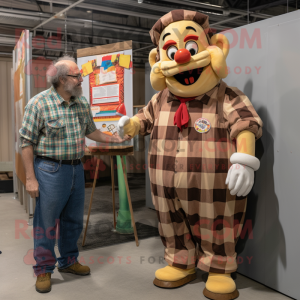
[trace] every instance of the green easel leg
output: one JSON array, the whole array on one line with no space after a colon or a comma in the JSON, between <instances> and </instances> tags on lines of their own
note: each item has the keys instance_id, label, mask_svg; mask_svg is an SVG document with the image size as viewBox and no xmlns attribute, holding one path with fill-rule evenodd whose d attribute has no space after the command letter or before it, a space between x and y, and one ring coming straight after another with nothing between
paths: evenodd
<instances>
[{"instance_id":1,"label":"green easel leg","mask_svg":"<svg viewBox=\"0 0 300 300\"><path fill-rule=\"evenodd\" d=\"M116 156L117 160L117 170L118 178L119 200L119 208L117 220L116 230L118 233L125 234L131 234L133 233L133 229L131 220L131 216L129 208L127 195L124 178L122 169L122 165L120 156ZM126 166L126 162L125 157L123 157L123 161L125 166Z\"/></svg>"}]
</instances>

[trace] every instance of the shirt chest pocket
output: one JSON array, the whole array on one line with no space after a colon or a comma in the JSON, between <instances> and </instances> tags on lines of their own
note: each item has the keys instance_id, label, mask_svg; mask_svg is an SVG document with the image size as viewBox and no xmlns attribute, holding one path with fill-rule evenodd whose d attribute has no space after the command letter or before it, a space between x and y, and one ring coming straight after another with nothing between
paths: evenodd
<instances>
[{"instance_id":1,"label":"shirt chest pocket","mask_svg":"<svg viewBox=\"0 0 300 300\"><path fill-rule=\"evenodd\" d=\"M65 120L62 118L57 118L59 119L55 119L47 121L46 126L47 130L46 133L48 138L63 139L67 138L67 132Z\"/></svg>"},{"instance_id":2,"label":"shirt chest pocket","mask_svg":"<svg viewBox=\"0 0 300 300\"><path fill-rule=\"evenodd\" d=\"M84 137L85 136L86 128L87 128L88 118L86 117L79 117L79 123L81 131L81 135L82 133Z\"/></svg>"}]
</instances>

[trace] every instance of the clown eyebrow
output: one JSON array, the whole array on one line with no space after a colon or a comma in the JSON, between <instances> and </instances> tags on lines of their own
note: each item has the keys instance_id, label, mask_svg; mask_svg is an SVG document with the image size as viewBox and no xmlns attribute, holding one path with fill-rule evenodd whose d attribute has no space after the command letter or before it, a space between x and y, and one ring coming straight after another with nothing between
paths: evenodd
<instances>
[{"instance_id":1,"label":"clown eyebrow","mask_svg":"<svg viewBox=\"0 0 300 300\"><path fill-rule=\"evenodd\" d=\"M177 43L173 40L169 40L164 44L163 49L166 50L169 46L173 45L176 45Z\"/></svg>"},{"instance_id":2,"label":"clown eyebrow","mask_svg":"<svg viewBox=\"0 0 300 300\"><path fill-rule=\"evenodd\" d=\"M190 29L195 31L196 32L197 32L196 29L191 26L187 26L186 29Z\"/></svg>"},{"instance_id":3,"label":"clown eyebrow","mask_svg":"<svg viewBox=\"0 0 300 300\"><path fill-rule=\"evenodd\" d=\"M166 33L163 37L163 41L164 40L166 36L171 35L170 33Z\"/></svg>"},{"instance_id":4,"label":"clown eyebrow","mask_svg":"<svg viewBox=\"0 0 300 300\"><path fill-rule=\"evenodd\" d=\"M184 43L185 42L188 40L193 40L197 41L199 37L196 35L191 34L187 35L184 39Z\"/></svg>"}]
</instances>

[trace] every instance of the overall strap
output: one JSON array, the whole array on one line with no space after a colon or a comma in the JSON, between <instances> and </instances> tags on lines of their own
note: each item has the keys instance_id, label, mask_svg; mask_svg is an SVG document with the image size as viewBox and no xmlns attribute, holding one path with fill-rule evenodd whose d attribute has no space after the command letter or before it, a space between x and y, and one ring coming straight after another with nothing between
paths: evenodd
<instances>
[{"instance_id":1,"label":"overall strap","mask_svg":"<svg viewBox=\"0 0 300 300\"><path fill-rule=\"evenodd\" d=\"M224 123L225 122L223 112L224 96L225 98L226 85L223 81L222 79L220 82L220 83L217 95L217 108L219 121L220 123Z\"/></svg>"},{"instance_id":2,"label":"overall strap","mask_svg":"<svg viewBox=\"0 0 300 300\"><path fill-rule=\"evenodd\" d=\"M169 92L168 88L165 88L165 89L159 92L156 98L157 102L157 105L156 116L158 116L158 114L161 110L161 109L163 102L167 96Z\"/></svg>"}]
</instances>

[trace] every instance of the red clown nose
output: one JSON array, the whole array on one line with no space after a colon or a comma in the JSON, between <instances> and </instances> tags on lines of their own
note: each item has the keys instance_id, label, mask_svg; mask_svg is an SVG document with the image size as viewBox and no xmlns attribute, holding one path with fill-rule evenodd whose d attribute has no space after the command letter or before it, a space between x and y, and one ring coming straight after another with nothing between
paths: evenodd
<instances>
[{"instance_id":1,"label":"red clown nose","mask_svg":"<svg viewBox=\"0 0 300 300\"><path fill-rule=\"evenodd\" d=\"M190 61L191 56L190 52L186 49L180 49L175 53L175 57L174 58L177 63L182 64L186 63Z\"/></svg>"}]
</instances>

